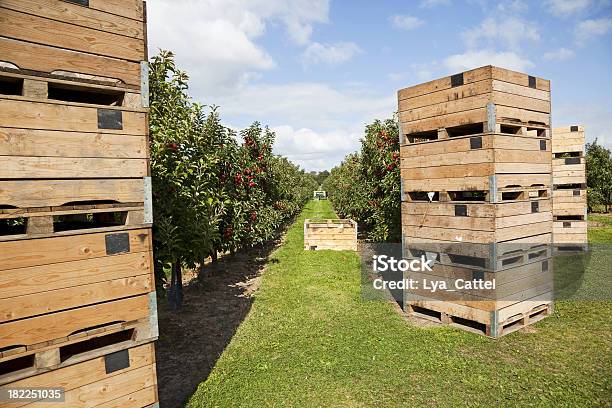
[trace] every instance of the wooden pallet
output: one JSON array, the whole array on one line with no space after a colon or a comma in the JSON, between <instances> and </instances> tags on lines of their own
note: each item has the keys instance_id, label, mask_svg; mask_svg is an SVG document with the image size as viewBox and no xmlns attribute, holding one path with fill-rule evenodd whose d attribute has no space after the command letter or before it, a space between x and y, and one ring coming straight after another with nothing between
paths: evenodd
<instances>
[{"instance_id":1,"label":"wooden pallet","mask_svg":"<svg viewBox=\"0 0 612 408\"><path fill-rule=\"evenodd\" d=\"M17 349L10 349L0 353L0 386L22 379L92 359L113 352L156 341L158 334L158 329L154 320L150 317L144 319L98 327L83 331L68 337L56 339L52 342L47 342L29 347L25 350Z\"/></svg>"},{"instance_id":2,"label":"wooden pallet","mask_svg":"<svg viewBox=\"0 0 612 408\"><path fill-rule=\"evenodd\" d=\"M0 6L0 54L7 67L23 70L30 70L74 78L83 77L117 85L140 89L141 85L141 61L147 61L145 16L144 3L139 0L117 1L91 0L84 2L49 0L4 0Z\"/></svg>"},{"instance_id":3,"label":"wooden pallet","mask_svg":"<svg viewBox=\"0 0 612 408\"><path fill-rule=\"evenodd\" d=\"M459 328L468 331L494 338L498 338L528 326L552 314L553 308L552 293L545 293L523 301L492 311L478 309L469 306L408 294L404 300L404 311L409 314Z\"/></svg>"},{"instance_id":4,"label":"wooden pallet","mask_svg":"<svg viewBox=\"0 0 612 408\"><path fill-rule=\"evenodd\" d=\"M485 66L480 68L404 89L398 90L398 107L401 133L402 137L400 143L414 143L450 137L470 135L485 132L547 136L550 125L550 81L491 66Z\"/></svg>"},{"instance_id":5,"label":"wooden pallet","mask_svg":"<svg viewBox=\"0 0 612 408\"><path fill-rule=\"evenodd\" d=\"M40 404L51 407L91 407L106 408L117 407L140 408L154 405L158 399L157 394L157 385L155 365L155 351L152 344L144 344L127 349L108 353L102 356L16 381L5 386L13 388L55 388L60 387L64 389L65 402L45 402ZM2 405L8 408L39 406L37 402L6 403Z\"/></svg>"},{"instance_id":6,"label":"wooden pallet","mask_svg":"<svg viewBox=\"0 0 612 408\"><path fill-rule=\"evenodd\" d=\"M304 250L322 250L326 249L333 250L357 250L357 223L352 220L329 219L321 220L316 220L306 219L304 223Z\"/></svg>"}]
</instances>

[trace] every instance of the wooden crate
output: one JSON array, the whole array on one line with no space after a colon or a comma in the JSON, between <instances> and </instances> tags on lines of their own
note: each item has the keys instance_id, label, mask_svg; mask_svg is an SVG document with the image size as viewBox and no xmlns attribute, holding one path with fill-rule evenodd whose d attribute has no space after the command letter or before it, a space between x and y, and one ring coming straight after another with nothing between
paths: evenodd
<instances>
[{"instance_id":1,"label":"wooden crate","mask_svg":"<svg viewBox=\"0 0 612 408\"><path fill-rule=\"evenodd\" d=\"M541 320L553 313L552 293L546 293L494 310L485 310L462 304L436 299L405 292L404 303L404 309L406 313L463 329L469 331L495 338L501 337Z\"/></svg>"},{"instance_id":2,"label":"wooden crate","mask_svg":"<svg viewBox=\"0 0 612 408\"><path fill-rule=\"evenodd\" d=\"M549 233L552 228L552 211L550 199L536 199L521 201L511 201L500 203L472 202L468 201L436 202L402 202L402 222L403 236L409 241L413 237L460 243L470 243L483 244L509 241Z\"/></svg>"},{"instance_id":3,"label":"wooden crate","mask_svg":"<svg viewBox=\"0 0 612 408\"><path fill-rule=\"evenodd\" d=\"M155 351L152 344L145 344L117 351L111 351L103 355L79 363L61 367L49 372L43 372L33 376L6 384L9 388L64 388L65 402L34 402L4 403L3 407L12 408L42 405L52 407L92 407L105 408L118 407L141 408L150 406L158 402L155 363Z\"/></svg>"},{"instance_id":4,"label":"wooden crate","mask_svg":"<svg viewBox=\"0 0 612 408\"><path fill-rule=\"evenodd\" d=\"M304 250L321 250L325 249L336 250L357 250L357 223L349 219L334 219L316 220L306 219L304 223Z\"/></svg>"},{"instance_id":5,"label":"wooden crate","mask_svg":"<svg viewBox=\"0 0 612 408\"><path fill-rule=\"evenodd\" d=\"M494 134L481 134L474 136L453 138L403 145L400 149L403 200L411 200L413 195L424 192L471 192L486 195L486 201L493 202L516 199L522 194L523 198L532 197L550 197L552 164L551 166L550 139ZM444 200L445 196L437 199Z\"/></svg>"},{"instance_id":6,"label":"wooden crate","mask_svg":"<svg viewBox=\"0 0 612 408\"><path fill-rule=\"evenodd\" d=\"M22 71L32 71L58 77L81 78L120 85L139 90L141 86L141 61L147 61L145 16L144 3L140 0L93 0L85 1L35 0L3 0L0 6L0 54L6 67Z\"/></svg>"},{"instance_id":7,"label":"wooden crate","mask_svg":"<svg viewBox=\"0 0 612 408\"><path fill-rule=\"evenodd\" d=\"M412 143L487 132L517 134L528 136L549 136L550 120L550 81L492 66L486 66L404 89L398 90L398 106L401 137L400 144Z\"/></svg>"},{"instance_id":8,"label":"wooden crate","mask_svg":"<svg viewBox=\"0 0 612 408\"><path fill-rule=\"evenodd\" d=\"M586 169L585 146L585 131L582 125L554 128L552 132L553 174L554 191L553 196L553 210L554 222L553 227L554 239L557 249L562 250L573 247L580 249L585 249L588 242L586 217L587 213Z\"/></svg>"}]
</instances>

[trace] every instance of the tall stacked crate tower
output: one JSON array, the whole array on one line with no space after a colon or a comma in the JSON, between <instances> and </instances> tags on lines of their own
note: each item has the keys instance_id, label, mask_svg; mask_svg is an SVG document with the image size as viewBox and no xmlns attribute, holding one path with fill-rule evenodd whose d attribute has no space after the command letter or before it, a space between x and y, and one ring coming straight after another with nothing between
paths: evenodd
<instances>
[{"instance_id":1,"label":"tall stacked crate tower","mask_svg":"<svg viewBox=\"0 0 612 408\"><path fill-rule=\"evenodd\" d=\"M585 131L582 125L571 126L554 128L552 134L553 173L553 180L554 188L553 193L554 241L556 250L565 251L586 250L588 246L587 233L587 199L586 178Z\"/></svg>"},{"instance_id":2,"label":"tall stacked crate tower","mask_svg":"<svg viewBox=\"0 0 612 408\"><path fill-rule=\"evenodd\" d=\"M157 407L157 388L154 347L158 332L152 256L152 219L148 142L148 84L145 4L140 0L0 0L0 388L62 387L65 401L47 406L96 407ZM6 406L28 406L32 399Z\"/></svg>"},{"instance_id":3,"label":"tall stacked crate tower","mask_svg":"<svg viewBox=\"0 0 612 408\"><path fill-rule=\"evenodd\" d=\"M492 66L486 66L398 91L402 198L402 244L404 258L426 257L436 261L432 272L408 272L419 283L420 287L405 292L404 307L406 311L493 337L499 337L543 318L552 312L552 247L552 168L550 122L550 84L547 80ZM495 289L470 290L462 288L452 291L460 279L495 282ZM423 279L446 282L448 290L430 291L421 284Z\"/></svg>"}]
</instances>

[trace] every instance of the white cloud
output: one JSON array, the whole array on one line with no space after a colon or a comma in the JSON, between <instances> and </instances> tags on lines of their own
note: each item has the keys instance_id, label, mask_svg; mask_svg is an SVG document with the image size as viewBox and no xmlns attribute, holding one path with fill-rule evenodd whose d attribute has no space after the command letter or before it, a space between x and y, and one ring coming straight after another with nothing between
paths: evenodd
<instances>
[{"instance_id":1,"label":"white cloud","mask_svg":"<svg viewBox=\"0 0 612 408\"><path fill-rule=\"evenodd\" d=\"M449 5L451 4L451 0L422 0L419 6L422 8L430 8L442 5Z\"/></svg>"},{"instance_id":2,"label":"white cloud","mask_svg":"<svg viewBox=\"0 0 612 408\"><path fill-rule=\"evenodd\" d=\"M357 123L363 124L377 117L387 117L395 111L397 102L393 93L386 95L375 94L364 91L365 86L343 88L339 86L335 87L320 83L310 82L302 83L278 84L249 84L239 87L236 92L229 93L215 99L215 103L221 105L223 114L235 117L255 117L274 126L288 123L297 128L302 127L327 130L347 128Z\"/></svg>"},{"instance_id":3,"label":"white cloud","mask_svg":"<svg viewBox=\"0 0 612 408\"><path fill-rule=\"evenodd\" d=\"M290 40L297 44L304 44L309 41L314 24L328 22L329 0L173 0L157 0L148 2L148 31L150 56L156 54L159 48L175 51L177 64L190 74L191 94L211 96L221 94L246 81L256 73L274 68L276 64L272 57L255 41L263 34L270 23L280 23L284 28Z\"/></svg>"},{"instance_id":4,"label":"white cloud","mask_svg":"<svg viewBox=\"0 0 612 408\"><path fill-rule=\"evenodd\" d=\"M487 65L493 65L512 70L523 71L535 65L532 62L513 52L496 52L492 50L482 50L480 51L468 51L462 54L451 55L444 60L444 66L451 72L459 72Z\"/></svg>"},{"instance_id":5,"label":"white cloud","mask_svg":"<svg viewBox=\"0 0 612 408\"><path fill-rule=\"evenodd\" d=\"M276 134L276 140L274 148L274 152L284 156L293 162L310 171L313 170L320 171L331 168L331 165L339 163L347 154L357 150L360 148L359 138L363 135L357 132L353 133L344 130L340 130L325 132L318 132L310 128L303 128L295 129L291 126L287 125L281 125L271 128Z\"/></svg>"},{"instance_id":6,"label":"white cloud","mask_svg":"<svg viewBox=\"0 0 612 408\"><path fill-rule=\"evenodd\" d=\"M536 23L528 22L516 17L510 17L506 16L497 18L493 17L488 17L482 21L480 25L472 29L466 31L462 34L466 43L469 48L475 48L482 45L489 46L503 46L515 51L520 48L522 42L537 42L540 38Z\"/></svg>"},{"instance_id":7,"label":"white cloud","mask_svg":"<svg viewBox=\"0 0 612 408\"><path fill-rule=\"evenodd\" d=\"M504 13L522 13L528 9L528 4L521 0L511 0L513 1L500 2L497 6L497 10Z\"/></svg>"},{"instance_id":8,"label":"white cloud","mask_svg":"<svg viewBox=\"0 0 612 408\"><path fill-rule=\"evenodd\" d=\"M575 13L579 12L585 9L590 6L592 0L546 0L545 3L550 13L557 16L568 16Z\"/></svg>"},{"instance_id":9,"label":"white cloud","mask_svg":"<svg viewBox=\"0 0 612 408\"><path fill-rule=\"evenodd\" d=\"M601 18L599 19L593 19L581 21L577 26L575 32L576 39L578 42L582 42L594 37L606 34L606 33L612 29L612 18Z\"/></svg>"},{"instance_id":10,"label":"white cloud","mask_svg":"<svg viewBox=\"0 0 612 408\"><path fill-rule=\"evenodd\" d=\"M319 64L336 65L346 61L362 51L355 43L349 42L340 42L332 44L324 44L316 42L312 42L301 55L300 59L305 66Z\"/></svg>"},{"instance_id":11,"label":"white cloud","mask_svg":"<svg viewBox=\"0 0 612 408\"><path fill-rule=\"evenodd\" d=\"M555 60L559 61L566 60L574 56L574 51L563 47L553 51L547 52L542 56L546 60Z\"/></svg>"},{"instance_id":12,"label":"white cloud","mask_svg":"<svg viewBox=\"0 0 612 408\"><path fill-rule=\"evenodd\" d=\"M424 25L424 21L416 17L408 15L394 15L389 18L389 21L397 28L405 30L411 30L419 27Z\"/></svg>"}]
</instances>

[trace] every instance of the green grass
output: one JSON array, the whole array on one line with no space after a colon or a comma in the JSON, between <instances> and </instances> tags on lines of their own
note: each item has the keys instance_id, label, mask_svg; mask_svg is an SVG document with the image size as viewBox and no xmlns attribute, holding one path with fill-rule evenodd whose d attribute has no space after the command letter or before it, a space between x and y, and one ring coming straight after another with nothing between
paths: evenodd
<instances>
[{"instance_id":1,"label":"green grass","mask_svg":"<svg viewBox=\"0 0 612 408\"><path fill-rule=\"evenodd\" d=\"M444 326L426 328L413 326L404 320L389 303L362 300L360 290L360 261L354 252L303 251L303 222L304 218L331 217L333 213L328 201L313 201L307 205L301 216L289 230L284 244L272 257L251 311L222 355L207 380L201 384L189 402L187 407L234 407L239 406L310 407L333 406L361 407L372 406L558 406L577 407L610 406L612 366L610 355L612 307L609 302L557 301L554 315L535 324L533 330L516 332L496 340Z\"/></svg>"},{"instance_id":2,"label":"green grass","mask_svg":"<svg viewBox=\"0 0 612 408\"><path fill-rule=\"evenodd\" d=\"M588 220L592 222L596 222L602 226L594 228L589 228L588 232L589 242L594 243L612 243L612 215L590 214L589 213Z\"/></svg>"}]
</instances>

